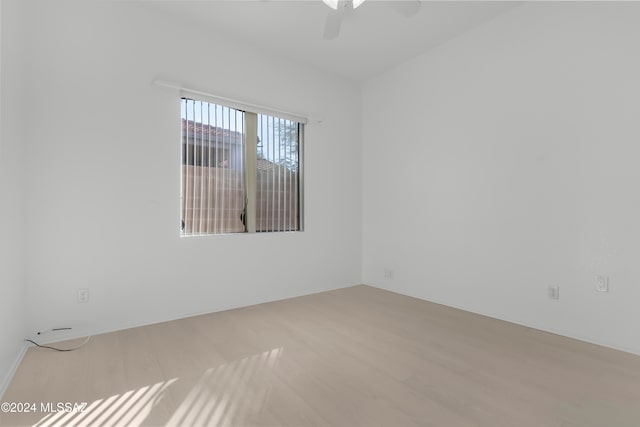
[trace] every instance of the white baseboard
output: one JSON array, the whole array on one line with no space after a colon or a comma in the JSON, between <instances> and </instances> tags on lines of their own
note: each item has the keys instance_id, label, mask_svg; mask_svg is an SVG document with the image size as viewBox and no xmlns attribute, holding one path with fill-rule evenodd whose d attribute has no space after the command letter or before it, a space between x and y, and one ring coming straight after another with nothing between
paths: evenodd
<instances>
[{"instance_id":1,"label":"white baseboard","mask_svg":"<svg viewBox=\"0 0 640 427\"><path fill-rule=\"evenodd\" d=\"M25 342L19 352L16 358L10 368L5 377L0 384L0 401L2 401L5 393L19 366L23 359L29 346Z\"/></svg>"},{"instance_id":2,"label":"white baseboard","mask_svg":"<svg viewBox=\"0 0 640 427\"><path fill-rule=\"evenodd\" d=\"M481 311L461 305L453 304L448 302L422 296L412 292L406 292L396 289L375 284L366 285L406 296L441 305L468 312L518 325L537 330L550 333L588 343L640 356L640 348L637 347L633 348L617 345L613 343L604 342L600 340L575 334L559 329L546 327L541 325L529 322L524 322L520 320L507 317L490 312Z\"/></svg>"},{"instance_id":3,"label":"white baseboard","mask_svg":"<svg viewBox=\"0 0 640 427\"><path fill-rule=\"evenodd\" d=\"M68 331L61 331L54 334L48 333L42 336L28 336L40 345L46 345L93 336L161 323L197 316L211 314L219 312L279 301L311 295L354 286L358 284L348 284L326 289L312 290L308 292L296 293L288 295L281 295L274 298L267 298L258 300L248 301L242 304L222 306L203 311L173 314L159 318L149 318L142 321L118 323L107 325L74 327ZM32 344L27 344L27 347L32 346Z\"/></svg>"}]
</instances>

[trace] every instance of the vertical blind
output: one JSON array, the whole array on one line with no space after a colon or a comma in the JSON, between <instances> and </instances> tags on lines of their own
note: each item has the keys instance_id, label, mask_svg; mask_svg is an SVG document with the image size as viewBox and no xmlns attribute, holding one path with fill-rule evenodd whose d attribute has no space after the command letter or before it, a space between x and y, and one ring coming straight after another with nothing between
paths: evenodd
<instances>
[{"instance_id":1,"label":"vertical blind","mask_svg":"<svg viewBox=\"0 0 640 427\"><path fill-rule=\"evenodd\" d=\"M269 231L294 231L299 229L298 207L299 165L299 146L300 124L294 121L266 115L258 114L257 128L258 132L257 171L256 231L262 232Z\"/></svg>"},{"instance_id":2,"label":"vertical blind","mask_svg":"<svg viewBox=\"0 0 640 427\"><path fill-rule=\"evenodd\" d=\"M245 113L231 108L206 102L182 98L182 167L181 224L182 232L187 235L232 233L246 231L241 216L245 206L244 165L243 153Z\"/></svg>"},{"instance_id":3,"label":"vertical blind","mask_svg":"<svg viewBox=\"0 0 640 427\"><path fill-rule=\"evenodd\" d=\"M255 215L255 232L300 231L300 155L302 124L293 120L242 111L225 106L188 98L181 98L182 140L181 219L181 235L202 235L247 232L247 214ZM248 115L253 115L257 122L257 135L246 135ZM248 174L246 168L248 155L255 159L255 173ZM252 186L248 186L248 179L255 180ZM254 209L246 209L252 202Z\"/></svg>"}]
</instances>

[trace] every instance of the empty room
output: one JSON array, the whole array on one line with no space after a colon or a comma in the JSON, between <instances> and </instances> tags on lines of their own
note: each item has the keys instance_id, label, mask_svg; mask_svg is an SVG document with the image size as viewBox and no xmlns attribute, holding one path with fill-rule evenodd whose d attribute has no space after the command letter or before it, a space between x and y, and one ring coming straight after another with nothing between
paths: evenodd
<instances>
[{"instance_id":1,"label":"empty room","mask_svg":"<svg viewBox=\"0 0 640 427\"><path fill-rule=\"evenodd\" d=\"M0 358L0 426L373 426L638 427L640 421L640 2L278 0L0 0Z\"/></svg>"}]
</instances>

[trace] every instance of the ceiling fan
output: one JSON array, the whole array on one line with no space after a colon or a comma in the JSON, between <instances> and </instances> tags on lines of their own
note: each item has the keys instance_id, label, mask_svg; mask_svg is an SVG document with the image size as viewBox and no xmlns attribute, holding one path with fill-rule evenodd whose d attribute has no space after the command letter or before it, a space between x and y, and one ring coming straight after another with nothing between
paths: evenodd
<instances>
[{"instance_id":1,"label":"ceiling fan","mask_svg":"<svg viewBox=\"0 0 640 427\"><path fill-rule=\"evenodd\" d=\"M337 10L340 2L339 0L323 0L324 3L331 8L335 10ZM352 0L351 2L352 4L354 9L355 9L362 4L366 0Z\"/></svg>"},{"instance_id":2,"label":"ceiling fan","mask_svg":"<svg viewBox=\"0 0 640 427\"><path fill-rule=\"evenodd\" d=\"M332 40L339 36L344 13L346 9L355 10L367 0L321 0L332 9L329 13L325 22L323 38L326 40ZM398 0L389 2L397 12L407 17L415 15L420 9L421 4L420 0Z\"/></svg>"}]
</instances>

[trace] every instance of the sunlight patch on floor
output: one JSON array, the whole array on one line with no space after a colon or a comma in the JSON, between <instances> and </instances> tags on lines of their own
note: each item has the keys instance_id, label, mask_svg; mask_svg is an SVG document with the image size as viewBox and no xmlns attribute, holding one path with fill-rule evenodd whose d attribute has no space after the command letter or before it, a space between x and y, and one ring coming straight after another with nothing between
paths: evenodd
<instances>
[{"instance_id":1,"label":"sunlight patch on floor","mask_svg":"<svg viewBox=\"0 0 640 427\"><path fill-rule=\"evenodd\" d=\"M170 426L241 425L249 415L258 413L264 406L271 388L271 374L283 354L283 348L277 348L208 369L200 376L165 424ZM179 379L172 379L96 400L88 404L81 412L56 412L48 414L33 426L40 427L59 425L79 427L88 426L142 426L155 406Z\"/></svg>"},{"instance_id":2,"label":"sunlight patch on floor","mask_svg":"<svg viewBox=\"0 0 640 427\"><path fill-rule=\"evenodd\" d=\"M80 412L53 412L42 419L33 427L40 427L56 425L73 426L120 425L135 426L142 424L153 408L155 404L163 395L169 386L175 382L177 378L161 382L135 390L131 390L121 394L114 395L104 399L99 399L89 404Z\"/></svg>"},{"instance_id":3,"label":"sunlight patch on floor","mask_svg":"<svg viewBox=\"0 0 640 427\"><path fill-rule=\"evenodd\" d=\"M249 414L258 412L265 404L270 390L270 374L277 364L282 355L283 348L274 349L209 369L205 372L174 413L167 425L241 425Z\"/></svg>"}]
</instances>

